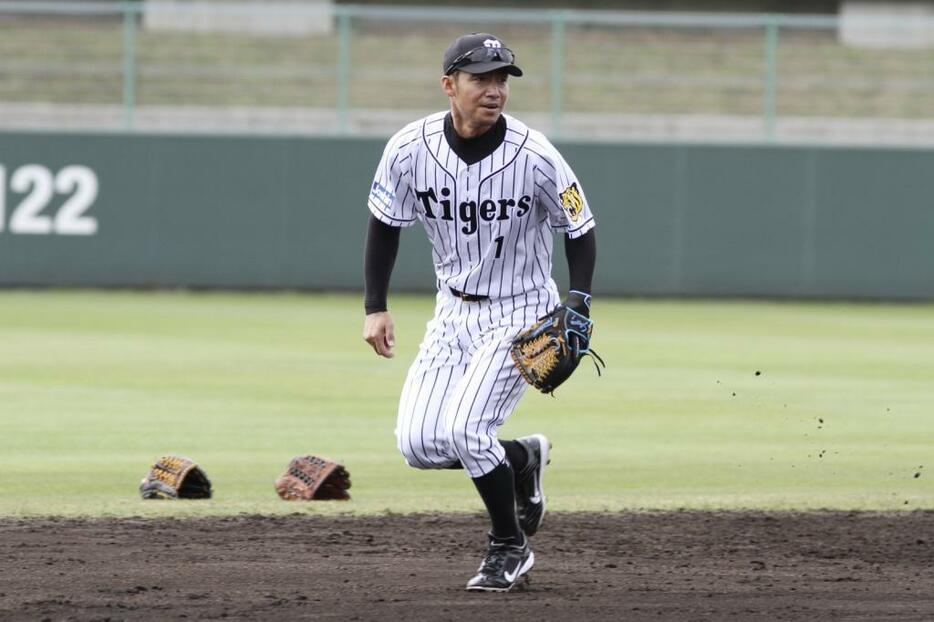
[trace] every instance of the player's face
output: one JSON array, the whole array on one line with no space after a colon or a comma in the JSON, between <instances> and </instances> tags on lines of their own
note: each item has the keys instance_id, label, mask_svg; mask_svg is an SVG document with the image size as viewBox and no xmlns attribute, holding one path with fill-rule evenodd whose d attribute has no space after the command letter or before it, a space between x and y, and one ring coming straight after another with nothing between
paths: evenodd
<instances>
[{"instance_id":1,"label":"player's face","mask_svg":"<svg viewBox=\"0 0 934 622\"><path fill-rule=\"evenodd\" d=\"M457 121L481 132L495 124L505 107L509 94L508 74L504 69L477 75L461 71L452 76L443 76L442 87L451 100L452 114Z\"/></svg>"}]
</instances>

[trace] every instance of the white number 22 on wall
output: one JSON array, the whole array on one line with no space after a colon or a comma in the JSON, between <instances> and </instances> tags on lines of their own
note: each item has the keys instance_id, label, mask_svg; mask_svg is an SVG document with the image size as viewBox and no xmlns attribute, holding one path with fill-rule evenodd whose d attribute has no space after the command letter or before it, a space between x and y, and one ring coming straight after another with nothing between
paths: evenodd
<instances>
[{"instance_id":1,"label":"white number 22 on wall","mask_svg":"<svg viewBox=\"0 0 934 622\"><path fill-rule=\"evenodd\" d=\"M98 192L98 179L94 171L86 166L72 165L64 167L55 176L47 167L36 164L27 164L16 169L9 175L9 187L12 192L25 195L17 205L10 210L9 232L13 234L29 234L92 235L97 232L98 224L97 219L84 214L96 200ZM4 230L6 219L6 168L0 165L0 233ZM41 213L56 193L69 195L54 216Z\"/></svg>"}]
</instances>

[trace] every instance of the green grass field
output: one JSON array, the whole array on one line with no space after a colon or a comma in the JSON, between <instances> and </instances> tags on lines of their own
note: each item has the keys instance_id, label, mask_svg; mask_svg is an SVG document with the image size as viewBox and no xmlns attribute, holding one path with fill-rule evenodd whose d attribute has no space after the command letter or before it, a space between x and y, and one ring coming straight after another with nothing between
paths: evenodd
<instances>
[{"instance_id":1,"label":"green grass field","mask_svg":"<svg viewBox=\"0 0 934 622\"><path fill-rule=\"evenodd\" d=\"M472 486L460 471L422 472L406 467L396 450L393 431L397 394L433 307L430 297L391 297L399 343L394 360L377 359L361 339L362 313L359 295L8 291L0 293L0 515L194 515L251 512L273 513L469 511L481 509ZM542 430L555 441L554 460L546 476L551 510L718 508L811 509L824 508L892 510L934 508L934 461L931 454L934 405L934 305L911 305L605 300L597 300L595 346L609 364L602 379L586 363L554 399L529 392L503 431L505 437ZM348 503L288 504L277 499L271 483L294 454L315 452L345 461L354 479L354 499ZM143 502L135 486L156 457L170 452L189 456L201 463L215 484L216 498L205 502Z\"/></svg>"}]
</instances>

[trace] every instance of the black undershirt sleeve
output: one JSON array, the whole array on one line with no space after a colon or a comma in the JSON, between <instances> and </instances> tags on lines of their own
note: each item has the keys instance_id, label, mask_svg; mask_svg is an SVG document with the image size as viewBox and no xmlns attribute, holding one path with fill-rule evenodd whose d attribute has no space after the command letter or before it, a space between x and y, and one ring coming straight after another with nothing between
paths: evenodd
<instances>
[{"instance_id":1,"label":"black undershirt sleeve","mask_svg":"<svg viewBox=\"0 0 934 622\"><path fill-rule=\"evenodd\" d=\"M596 258L596 247L594 230L592 229L583 235L575 239L565 238L565 252L568 264L570 289L589 294L591 293L592 281Z\"/></svg>"},{"instance_id":2,"label":"black undershirt sleeve","mask_svg":"<svg viewBox=\"0 0 934 622\"><path fill-rule=\"evenodd\" d=\"M387 310L387 300L389 283L395 260L398 252L401 228L387 225L371 215L369 221L365 249L364 265L365 279L365 307L366 315Z\"/></svg>"}]
</instances>

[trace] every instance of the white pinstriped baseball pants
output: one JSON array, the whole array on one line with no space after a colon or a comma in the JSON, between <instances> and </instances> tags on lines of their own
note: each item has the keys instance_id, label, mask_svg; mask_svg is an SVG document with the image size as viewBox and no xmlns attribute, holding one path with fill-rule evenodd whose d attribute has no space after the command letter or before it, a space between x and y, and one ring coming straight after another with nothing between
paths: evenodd
<instances>
[{"instance_id":1,"label":"white pinstriped baseball pants","mask_svg":"<svg viewBox=\"0 0 934 622\"><path fill-rule=\"evenodd\" d=\"M437 293L435 317L429 323L417 356L409 370L400 399L396 429L398 446L408 465L416 468L435 469L451 466L459 460L471 478L479 477L491 471L504 461L505 453L497 438L497 430L515 409L527 386L515 366L509 353L509 344L516 335L552 309L560 300L553 280L544 287L514 296L465 303L444 288Z\"/></svg>"}]
</instances>

